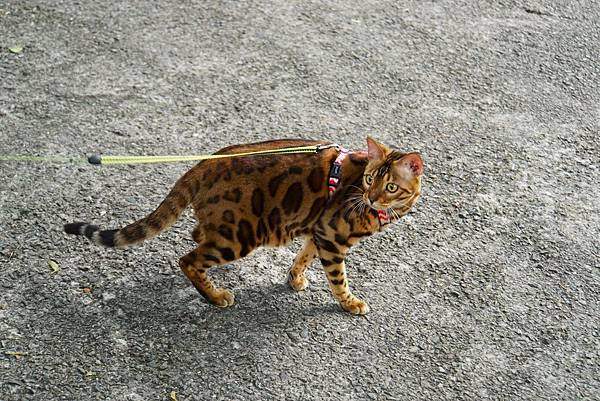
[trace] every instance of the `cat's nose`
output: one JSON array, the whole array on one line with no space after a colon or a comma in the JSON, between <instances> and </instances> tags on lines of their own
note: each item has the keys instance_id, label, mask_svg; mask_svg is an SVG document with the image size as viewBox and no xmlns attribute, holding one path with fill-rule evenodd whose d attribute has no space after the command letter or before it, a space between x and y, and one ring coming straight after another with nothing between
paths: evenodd
<instances>
[{"instance_id":1,"label":"cat's nose","mask_svg":"<svg viewBox=\"0 0 600 401\"><path fill-rule=\"evenodd\" d=\"M371 205L376 202L376 197L373 195L369 195L368 197L369 205Z\"/></svg>"}]
</instances>

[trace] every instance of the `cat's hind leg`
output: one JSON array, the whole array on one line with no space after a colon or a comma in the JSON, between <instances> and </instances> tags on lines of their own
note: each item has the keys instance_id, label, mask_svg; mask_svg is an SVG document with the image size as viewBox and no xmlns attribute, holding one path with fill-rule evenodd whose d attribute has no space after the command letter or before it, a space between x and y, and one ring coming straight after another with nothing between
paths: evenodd
<instances>
[{"instance_id":1,"label":"cat's hind leg","mask_svg":"<svg viewBox=\"0 0 600 401\"><path fill-rule=\"evenodd\" d=\"M308 282L305 276L305 272L306 270L317 255L317 248L312 238L307 238L303 247L296 257L293 265L289 272L288 279L289 284L295 291L301 291L307 288Z\"/></svg>"},{"instance_id":2,"label":"cat's hind leg","mask_svg":"<svg viewBox=\"0 0 600 401\"><path fill-rule=\"evenodd\" d=\"M198 247L184 256L179 261L179 265L186 276L193 284L200 294L213 304L222 307L232 306L234 302L234 296L232 292L226 289L216 287L212 282L208 276L208 271L211 267L231 261L235 258L232 250L228 248L217 248L214 242L209 242L198 245Z\"/></svg>"}]
</instances>

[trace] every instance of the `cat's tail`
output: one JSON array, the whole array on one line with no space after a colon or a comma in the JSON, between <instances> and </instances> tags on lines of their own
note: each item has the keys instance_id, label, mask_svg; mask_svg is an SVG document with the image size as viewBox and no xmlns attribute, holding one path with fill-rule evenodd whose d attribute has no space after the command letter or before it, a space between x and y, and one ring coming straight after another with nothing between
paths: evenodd
<instances>
[{"instance_id":1,"label":"cat's tail","mask_svg":"<svg viewBox=\"0 0 600 401\"><path fill-rule=\"evenodd\" d=\"M125 247L129 245L135 244L154 237L174 224L178 218L192 201L193 195L185 175L175 185L170 192L158 207L158 208L145 217L120 229L102 230L97 226L89 223L79 222L64 224L64 231L69 234L82 235L86 237L96 244L108 247Z\"/></svg>"}]
</instances>

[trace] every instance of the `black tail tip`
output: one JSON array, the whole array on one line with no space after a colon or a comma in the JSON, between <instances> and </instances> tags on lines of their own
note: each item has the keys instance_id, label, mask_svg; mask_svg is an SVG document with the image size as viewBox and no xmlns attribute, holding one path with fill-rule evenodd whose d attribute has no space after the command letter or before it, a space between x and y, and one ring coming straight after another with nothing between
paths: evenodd
<instances>
[{"instance_id":1,"label":"black tail tip","mask_svg":"<svg viewBox=\"0 0 600 401\"><path fill-rule=\"evenodd\" d=\"M69 234L80 235L84 235L89 238L92 238L93 233L99 230L99 227L88 223L80 222L76 222L74 223L70 223L63 226L65 232Z\"/></svg>"},{"instance_id":2,"label":"black tail tip","mask_svg":"<svg viewBox=\"0 0 600 401\"><path fill-rule=\"evenodd\" d=\"M87 225L88 225L88 223L82 222L74 222L76 223L72 223L64 224L63 228L66 233L68 234L79 235L83 235L82 228Z\"/></svg>"}]
</instances>

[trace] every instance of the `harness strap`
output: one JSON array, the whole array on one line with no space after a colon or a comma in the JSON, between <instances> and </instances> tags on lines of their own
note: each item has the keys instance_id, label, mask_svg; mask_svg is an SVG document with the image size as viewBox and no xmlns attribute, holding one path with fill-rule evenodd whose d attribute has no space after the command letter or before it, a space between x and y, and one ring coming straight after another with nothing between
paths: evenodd
<instances>
[{"instance_id":1,"label":"harness strap","mask_svg":"<svg viewBox=\"0 0 600 401\"><path fill-rule=\"evenodd\" d=\"M334 161L330 169L328 183L329 193L331 197L335 191L339 184L341 177L341 169L343 162L349 154L348 150L342 147L338 146L340 152L337 157Z\"/></svg>"}]
</instances>

